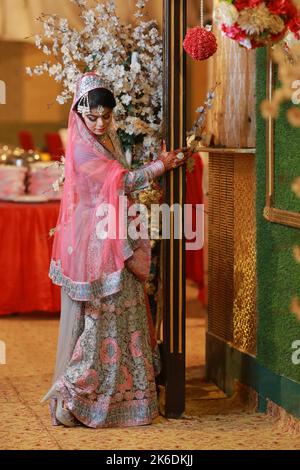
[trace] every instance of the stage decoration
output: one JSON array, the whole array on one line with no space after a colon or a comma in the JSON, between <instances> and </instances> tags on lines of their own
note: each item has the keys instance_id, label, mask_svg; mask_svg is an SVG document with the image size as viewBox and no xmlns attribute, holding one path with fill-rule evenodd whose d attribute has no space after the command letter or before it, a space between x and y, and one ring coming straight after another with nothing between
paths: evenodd
<instances>
[{"instance_id":1,"label":"stage decoration","mask_svg":"<svg viewBox=\"0 0 300 470\"><path fill-rule=\"evenodd\" d=\"M200 61L205 60L212 56L217 50L217 42L216 38L214 34L211 30L212 26L208 25L204 28L204 11L203 0L201 0L200 7L200 26L189 29L183 42L183 46L188 55L192 57L192 59Z\"/></svg>"},{"instance_id":2,"label":"stage decoration","mask_svg":"<svg viewBox=\"0 0 300 470\"><path fill-rule=\"evenodd\" d=\"M207 133L206 126L206 119L207 111L211 109L213 105L213 101L215 97L216 88L221 84L217 82L214 87L207 93L206 102L198 108L197 108L196 112L199 116L195 121L191 130L187 134L187 146L194 153L200 152L202 147L209 147L211 143L212 137L211 133ZM187 171L192 172L194 167L195 162L193 158L187 159Z\"/></svg>"},{"instance_id":3,"label":"stage decoration","mask_svg":"<svg viewBox=\"0 0 300 470\"><path fill-rule=\"evenodd\" d=\"M236 41L242 46L248 49L253 49L274 44L283 39L286 34L290 32L298 39L300 39L300 13L297 7L299 2L295 2L291 0L220 0L219 4L214 11L214 20L224 35Z\"/></svg>"},{"instance_id":4,"label":"stage decoration","mask_svg":"<svg viewBox=\"0 0 300 470\"><path fill-rule=\"evenodd\" d=\"M63 85L63 91L57 98L58 103L64 104L72 98L77 80L83 72L94 71L100 74L115 94L117 105L114 112L119 134L128 160L132 160L132 168L151 159L156 159L160 149L162 127L163 71L163 43L156 20L145 21L143 11L148 0L136 0L135 24L123 24L117 16L115 1L96 2L95 6L89 8L87 0L73 0L77 5L84 28L77 30L69 27L68 20L55 14L49 15L43 14L39 19L44 25L44 34L36 36L36 46L48 57L53 56L53 61L48 60L33 68L27 66L27 74L41 75L47 73Z\"/></svg>"},{"instance_id":5,"label":"stage decoration","mask_svg":"<svg viewBox=\"0 0 300 470\"><path fill-rule=\"evenodd\" d=\"M282 43L275 46L272 51L272 60L278 65L278 78L282 86L278 88L273 92L272 100L265 99L267 100L262 101L260 109L264 119L268 119L270 118L277 119L279 115L281 105L285 102L289 102L292 104L286 112L286 116L289 123L294 127L300 128L300 61L300 41L287 48Z\"/></svg>"}]
</instances>

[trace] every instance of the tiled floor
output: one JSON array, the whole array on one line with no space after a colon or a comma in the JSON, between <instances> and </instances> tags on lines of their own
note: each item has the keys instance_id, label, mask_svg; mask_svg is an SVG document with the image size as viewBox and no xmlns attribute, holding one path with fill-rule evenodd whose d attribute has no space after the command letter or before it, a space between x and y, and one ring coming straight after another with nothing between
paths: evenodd
<instances>
[{"instance_id":1,"label":"tiled floor","mask_svg":"<svg viewBox=\"0 0 300 470\"><path fill-rule=\"evenodd\" d=\"M0 339L7 343L7 365L0 365L0 449L96 449L111 450L132 449L136 450L147 449L167 450L172 449L190 450L195 449L300 449L300 435L284 428L281 423L268 416L255 413L249 404L242 402L238 393L229 399L212 384L204 384L203 379L205 323L205 317L203 313L195 311L195 302L187 320L187 404L185 417L177 420L158 419L153 425L123 429L104 429L94 430L82 427L71 429L51 426L47 407L38 403L50 384L55 355L58 322L58 318L42 315L4 317L0 319ZM190 291L188 299L195 301L195 292Z\"/></svg>"}]
</instances>

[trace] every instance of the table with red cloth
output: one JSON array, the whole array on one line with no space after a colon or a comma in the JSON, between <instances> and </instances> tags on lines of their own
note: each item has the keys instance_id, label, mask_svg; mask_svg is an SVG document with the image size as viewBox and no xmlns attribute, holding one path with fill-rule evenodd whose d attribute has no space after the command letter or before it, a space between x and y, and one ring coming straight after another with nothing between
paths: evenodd
<instances>
[{"instance_id":1,"label":"table with red cloth","mask_svg":"<svg viewBox=\"0 0 300 470\"><path fill-rule=\"evenodd\" d=\"M0 246L1 257L0 280L0 315L15 313L46 312L60 312L60 288L53 285L48 275L53 239L49 237L49 230L56 226L59 212L59 201L38 203L26 203L0 202Z\"/></svg>"}]
</instances>

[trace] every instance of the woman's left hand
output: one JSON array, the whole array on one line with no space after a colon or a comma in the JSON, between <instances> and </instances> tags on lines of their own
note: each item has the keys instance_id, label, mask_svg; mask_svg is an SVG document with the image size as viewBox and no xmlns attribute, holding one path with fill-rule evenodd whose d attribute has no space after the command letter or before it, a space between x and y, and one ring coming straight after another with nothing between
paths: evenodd
<instances>
[{"instance_id":1,"label":"woman's left hand","mask_svg":"<svg viewBox=\"0 0 300 470\"><path fill-rule=\"evenodd\" d=\"M163 161L166 171L169 171L178 167L184 164L185 164L186 160L191 156L193 152L190 149L186 148L181 148L183 149L178 149L174 151L169 152L163 151L158 158L159 160Z\"/></svg>"}]
</instances>

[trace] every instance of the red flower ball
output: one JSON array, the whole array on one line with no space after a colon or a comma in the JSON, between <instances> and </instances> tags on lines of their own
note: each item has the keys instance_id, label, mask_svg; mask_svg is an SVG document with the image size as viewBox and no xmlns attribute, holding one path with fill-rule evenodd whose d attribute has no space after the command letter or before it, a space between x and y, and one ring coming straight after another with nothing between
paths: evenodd
<instances>
[{"instance_id":1,"label":"red flower ball","mask_svg":"<svg viewBox=\"0 0 300 470\"><path fill-rule=\"evenodd\" d=\"M217 50L217 41L215 35L210 31L205 28L199 26L188 30L188 31L184 40L183 46L188 55L189 55L195 60L203 60L207 59L213 55Z\"/></svg>"}]
</instances>

